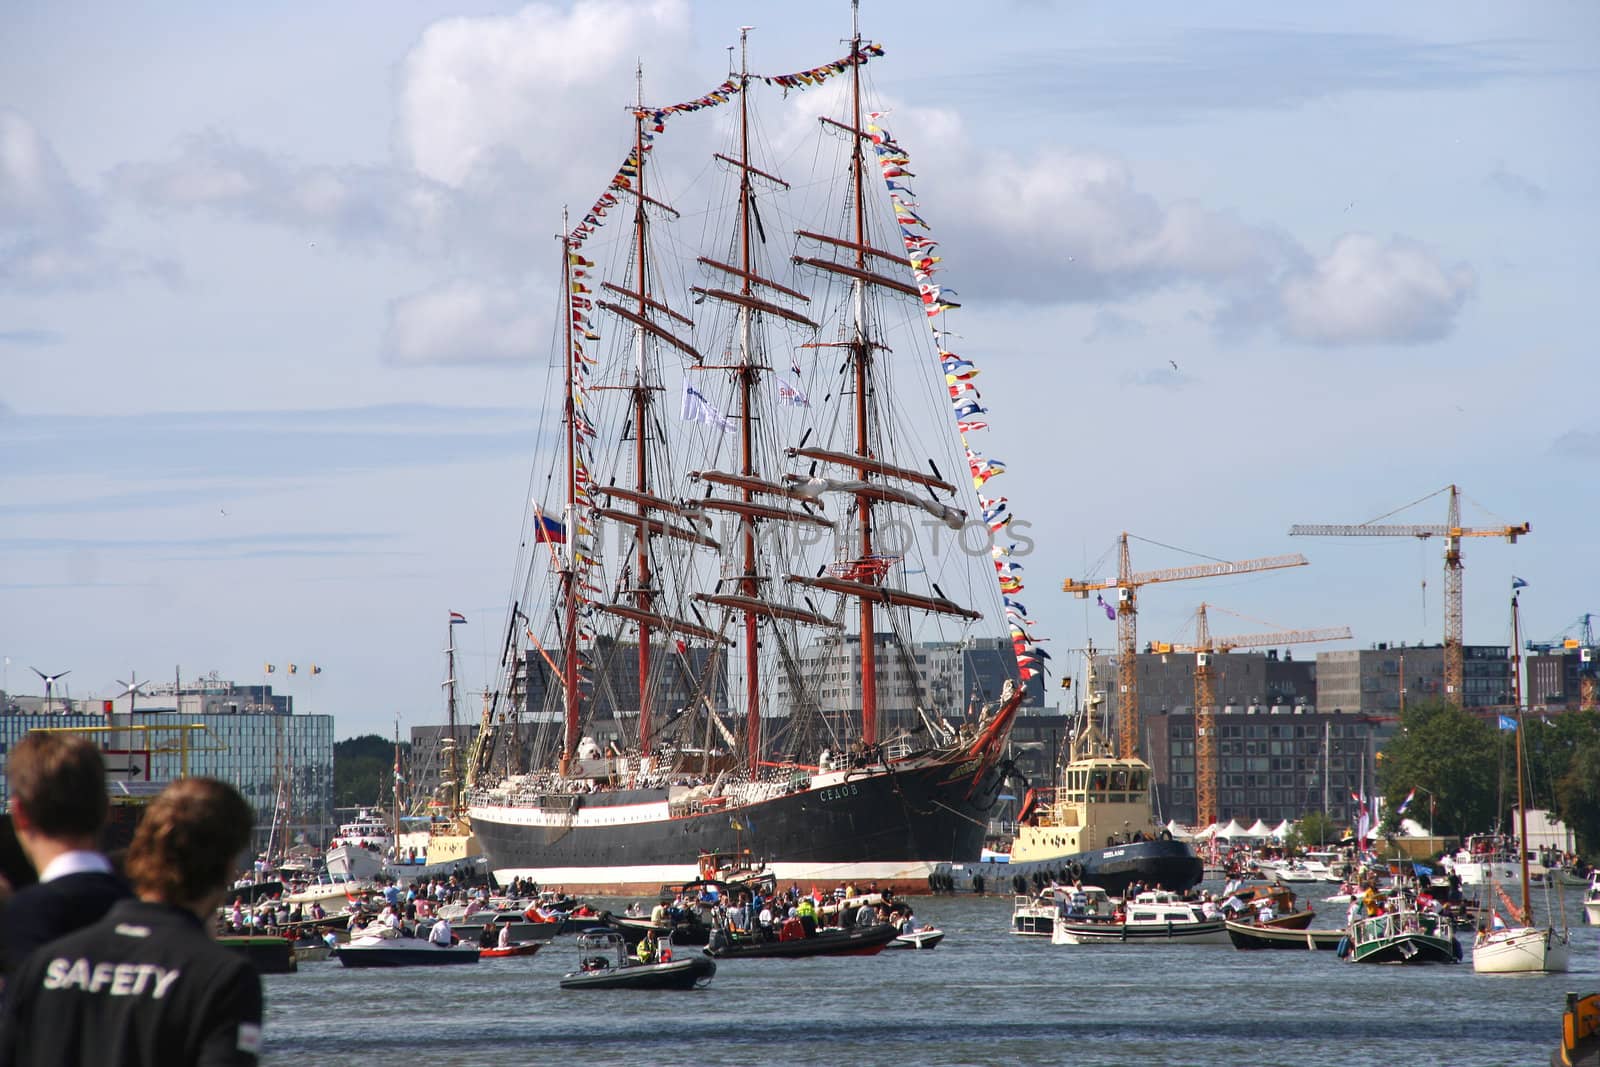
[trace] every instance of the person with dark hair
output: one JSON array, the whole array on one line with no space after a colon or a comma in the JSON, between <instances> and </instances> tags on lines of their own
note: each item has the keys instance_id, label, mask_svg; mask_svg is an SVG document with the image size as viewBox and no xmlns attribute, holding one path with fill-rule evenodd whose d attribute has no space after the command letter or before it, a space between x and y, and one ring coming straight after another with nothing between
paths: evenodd
<instances>
[{"instance_id":1,"label":"person with dark hair","mask_svg":"<svg viewBox=\"0 0 1600 1067\"><path fill-rule=\"evenodd\" d=\"M126 882L115 874L108 858L100 851L100 836L109 813L104 764L99 749L83 735L36 730L26 735L12 749L7 762L11 818L18 843L38 874L38 882L13 894L0 918L0 943L8 976L38 947L100 919L115 902L131 895Z\"/></svg>"},{"instance_id":2,"label":"person with dark hair","mask_svg":"<svg viewBox=\"0 0 1600 1067\"><path fill-rule=\"evenodd\" d=\"M256 815L233 787L210 778L188 778L172 783L149 805L128 851L127 871L138 899L119 901L98 923L47 944L22 963L8 987L4 1018L0 1023L0 1067L63 1067L109 1063L158 1067L180 1064L256 1065L261 1047L262 992L259 974L247 959L217 944L208 934L208 921L226 898L240 858L249 844Z\"/></svg>"}]
</instances>

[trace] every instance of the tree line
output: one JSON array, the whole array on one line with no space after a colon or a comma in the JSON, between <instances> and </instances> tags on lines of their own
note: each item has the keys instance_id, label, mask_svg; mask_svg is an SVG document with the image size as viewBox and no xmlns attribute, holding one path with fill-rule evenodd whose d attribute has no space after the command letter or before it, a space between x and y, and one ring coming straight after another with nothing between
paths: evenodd
<instances>
[{"instance_id":1,"label":"tree line","mask_svg":"<svg viewBox=\"0 0 1600 1067\"><path fill-rule=\"evenodd\" d=\"M336 807L386 807L393 803L395 752L394 742L377 735L365 735L337 742L334 746L334 781L335 803ZM410 744L401 742L401 761L409 761Z\"/></svg>"},{"instance_id":2,"label":"tree line","mask_svg":"<svg viewBox=\"0 0 1600 1067\"><path fill-rule=\"evenodd\" d=\"M1497 829L1515 833L1511 814L1517 804L1516 730L1503 728L1499 716L1486 720L1449 702L1438 700L1408 706L1401 716L1399 729L1378 754L1378 783L1384 797L1387 822L1413 788L1418 793L1406 815L1427 826L1430 801L1433 833L1449 837ZM1600 852L1600 711L1568 711L1551 713L1528 712L1513 720L1522 734L1524 795L1528 809L1548 809L1575 833L1580 851L1592 856Z\"/></svg>"}]
</instances>

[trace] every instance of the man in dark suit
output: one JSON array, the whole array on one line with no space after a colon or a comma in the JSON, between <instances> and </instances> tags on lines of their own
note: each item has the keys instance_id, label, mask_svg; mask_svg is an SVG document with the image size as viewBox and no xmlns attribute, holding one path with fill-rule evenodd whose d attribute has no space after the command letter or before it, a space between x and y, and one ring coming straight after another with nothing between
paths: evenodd
<instances>
[{"instance_id":1,"label":"man in dark suit","mask_svg":"<svg viewBox=\"0 0 1600 1067\"><path fill-rule=\"evenodd\" d=\"M39 882L15 893L0 914L0 950L4 953L5 974L10 975L31 951L61 936L98 921L115 902L132 894L98 847L108 808L104 763L97 747L83 735L34 731L13 747L7 762L11 814L17 838L39 876Z\"/></svg>"}]
</instances>

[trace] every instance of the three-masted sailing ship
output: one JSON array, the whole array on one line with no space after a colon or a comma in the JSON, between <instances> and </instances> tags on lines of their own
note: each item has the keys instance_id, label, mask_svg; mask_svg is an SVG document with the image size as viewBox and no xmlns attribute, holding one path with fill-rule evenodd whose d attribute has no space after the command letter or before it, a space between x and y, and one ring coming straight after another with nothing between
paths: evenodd
<instances>
[{"instance_id":1,"label":"three-masted sailing ship","mask_svg":"<svg viewBox=\"0 0 1600 1067\"><path fill-rule=\"evenodd\" d=\"M937 864L977 859L1008 765L1003 756L1015 715L1041 656L1004 594L1021 587L991 537L1005 504L976 495L992 469L964 443L973 402L970 365L947 352L934 317L953 305L930 283L932 242L912 235L903 156L865 104L864 66L884 50L854 32L845 58L795 75L753 75L742 47L739 69L702 99L668 107L648 107L637 93L632 150L594 209L561 239L561 432L538 493L562 511L531 503L523 548L528 578L513 596L499 686L468 764L467 816L496 876L593 893L636 893L693 877L698 853L741 850L765 861L780 880L924 889ZM722 185L703 226L714 242L699 255L669 197L656 141L670 119L723 104L736 104L728 150L714 154ZM787 182L768 161L754 95L771 86L788 96L833 80L844 116L818 116L831 181ZM979 644L1017 658L997 691L936 701L924 662L928 648L967 650ZM593 240L608 212L632 222L610 242ZM778 220L825 218L781 233ZM674 391L682 397L677 419L661 401Z\"/></svg>"}]
</instances>

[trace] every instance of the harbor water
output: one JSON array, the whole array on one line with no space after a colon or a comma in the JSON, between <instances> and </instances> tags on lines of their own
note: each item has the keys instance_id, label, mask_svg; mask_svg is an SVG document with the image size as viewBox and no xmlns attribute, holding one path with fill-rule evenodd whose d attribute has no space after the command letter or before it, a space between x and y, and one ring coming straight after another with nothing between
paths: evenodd
<instances>
[{"instance_id":1,"label":"harbor water","mask_svg":"<svg viewBox=\"0 0 1600 1067\"><path fill-rule=\"evenodd\" d=\"M1308 1061L1470 1066L1546 1064L1559 1038L1564 994L1600 990L1600 928L1583 925L1580 890L1568 889L1565 904L1573 940L1569 974L1491 977L1473 973L1467 932L1462 964L1412 967L1350 964L1330 952L1238 951L1229 946L1062 946L1010 933L1010 897L913 897L918 918L944 928L948 938L933 951L886 951L873 958L721 961L711 987L693 992L563 992L556 981L577 962L573 938L559 937L534 957L486 961L467 967L353 971L331 961L304 965L297 974L266 977L266 1063L290 1066L427 1063L428 1067L503 1067L522 1063L676 1065L806 1064L1073 1065L1183 1064L1303 1067ZM1319 910L1318 926L1334 925L1344 908L1317 902L1320 886L1298 886ZM626 900L596 903L620 911Z\"/></svg>"}]
</instances>

